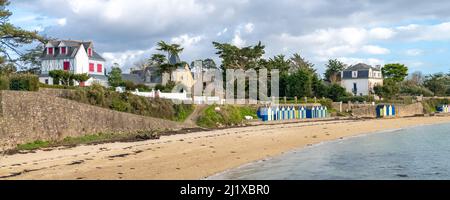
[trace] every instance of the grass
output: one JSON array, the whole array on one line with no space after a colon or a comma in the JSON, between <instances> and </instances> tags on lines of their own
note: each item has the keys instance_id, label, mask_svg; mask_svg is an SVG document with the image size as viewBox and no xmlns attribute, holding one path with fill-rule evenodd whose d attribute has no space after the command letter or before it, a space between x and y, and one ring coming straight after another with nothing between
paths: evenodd
<instances>
[{"instance_id":1,"label":"grass","mask_svg":"<svg viewBox=\"0 0 450 200\"><path fill-rule=\"evenodd\" d=\"M422 101L422 104L424 108L425 113L427 113L428 114L437 112L437 106L439 106L445 104L449 104L450 102L450 100L448 99L430 99L428 100Z\"/></svg>"},{"instance_id":2,"label":"grass","mask_svg":"<svg viewBox=\"0 0 450 200\"><path fill-rule=\"evenodd\" d=\"M138 131L134 133L119 133L115 134L111 133L102 133L77 137L67 137L62 140L58 141L48 141L36 140L36 141L24 144L20 144L12 151L30 151L47 148L62 146L75 146L84 144L88 145L89 144L95 144L113 142L117 142L136 141L152 139L158 139L159 135L155 132L142 131Z\"/></svg>"},{"instance_id":3,"label":"grass","mask_svg":"<svg viewBox=\"0 0 450 200\"><path fill-rule=\"evenodd\" d=\"M220 111L216 111L215 108L219 106L214 105L210 106L202 113L197 122L197 125L207 128L214 128L226 126L233 126L241 124L245 122L245 116L252 116L253 118L257 118L256 113L256 108L243 106L231 106L233 105L220 106Z\"/></svg>"}]
</instances>

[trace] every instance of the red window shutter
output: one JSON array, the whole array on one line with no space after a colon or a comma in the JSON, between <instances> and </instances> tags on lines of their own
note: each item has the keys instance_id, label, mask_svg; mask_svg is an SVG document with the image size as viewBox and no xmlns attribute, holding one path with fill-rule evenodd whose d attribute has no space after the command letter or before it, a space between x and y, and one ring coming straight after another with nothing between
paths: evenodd
<instances>
[{"instance_id":1,"label":"red window shutter","mask_svg":"<svg viewBox=\"0 0 450 200\"><path fill-rule=\"evenodd\" d=\"M69 69L70 71L70 62L65 61L63 64L64 70L68 71Z\"/></svg>"},{"instance_id":2,"label":"red window shutter","mask_svg":"<svg viewBox=\"0 0 450 200\"><path fill-rule=\"evenodd\" d=\"M92 49L90 47L88 50L88 56L92 56Z\"/></svg>"},{"instance_id":3,"label":"red window shutter","mask_svg":"<svg viewBox=\"0 0 450 200\"><path fill-rule=\"evenodd\" d=\"M48 48L48 53L49 55L53 55L53 48Z\"/></svg>"},{"instance_id":4,"label":"red window shutter","mask_svg":"<svg viewBox=\"0 0 450 200\"><path fill-rule=\"evenodd\" d=\"M89 72L94 72L94 63L90 63L89 66Z\"/></svg>"},{"instance_id":5,"label":"red window shutter","mask_svg":"<svg viewBox=\"0 0 450 200\"><path fill-rule=\"evenodd\" d=\"M61 54L64 54L65 56L66 52L66 47L61 47Z\"/></svg>"},{"instance_id":6,"label":"red window shutter","mask_svg":"<svg viewBox=\"0 0 450 200\"><path fill-rule=\"evenodd\" d=\"M97 67L97 72L102 72L102 64L98 64Z\"/></svg>"}]
</instances>

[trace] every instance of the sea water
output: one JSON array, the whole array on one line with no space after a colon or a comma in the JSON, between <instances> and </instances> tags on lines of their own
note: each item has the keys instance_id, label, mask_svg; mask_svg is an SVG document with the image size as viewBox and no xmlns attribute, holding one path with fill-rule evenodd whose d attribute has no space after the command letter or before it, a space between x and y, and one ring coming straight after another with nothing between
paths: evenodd
<instances>
[{"instance_id":1,"label":"sea water","mask_svg":"<svg viewBox=\"0 0 450 200\"><path fill-rule=\"evenodd\" d=\"M450 124L422 126L372 134L335 141L297 150L263 161L252 163L211 177L208 179L269 180L345 180L349 179L366 180L375 180L442 179L446 180L450 179Z\"/></svg>"}]
</instances>

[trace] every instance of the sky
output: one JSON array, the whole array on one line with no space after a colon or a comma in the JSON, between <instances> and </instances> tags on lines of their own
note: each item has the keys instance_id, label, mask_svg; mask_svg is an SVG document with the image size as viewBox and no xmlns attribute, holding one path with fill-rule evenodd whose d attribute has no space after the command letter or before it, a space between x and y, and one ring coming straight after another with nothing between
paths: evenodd
<instances>
[{"instance_id":1,"label":"sky","mask_svg":"<svg viewBox=\"0 0 450 200\"><path fill-rule=\"evenodd\" d=\"M94 48L107 60L108 64L119 63L125 71L138 61L144 59L157 52L155 45L160 40L181 44L185 49L180 56L182 60L189 62L198 59L213 58L216 62L221 63L212 44L213 41L233 44L240 47L253 45L260 41L266 46L265 59L280 54L290 56L294 53L299 53L314 64L319 72L323 72L328 59L337 59L349 65L362 62L373 65L381 65L389 63L402 63L408 66L411 72L420 71L426 74L450 71L450 1L444 0L324 0L187 0L13 0L9 8L14 14L9 20L16 25L28 30L37 30L41 34L49 37L61 39L89 40L94 42Z\"/></svg>"}]
</instances>

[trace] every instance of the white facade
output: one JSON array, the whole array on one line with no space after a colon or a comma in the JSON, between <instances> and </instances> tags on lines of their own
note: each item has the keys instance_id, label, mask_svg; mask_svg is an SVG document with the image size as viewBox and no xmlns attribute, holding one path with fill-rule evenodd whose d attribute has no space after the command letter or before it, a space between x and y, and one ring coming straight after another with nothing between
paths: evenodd
<instances>
[{"instance_id":1,"label":"white facade","mask_svg":"<svg viewBox=\"0 0 450 200\"><path fill-rule=\"evenodd\" d=\"M101 82L103 86L106 78L107 77L99 79L99 77L104 76L105 68L105 60L95 53L91 42L65 41L51 41L44 47L46 48L41 59L41 75L39 79L41 83L53 85L53 79L49 76L49 72L53 70L65 70L75 74L87 74L92 77L83 84L88 86L95 82Z\"/></svg>"},{"instance_id":2,"label":"white facade","mask_svg":"<svg viewBox=\"0 0 450 200\"><path fill-rule=\"evenodd\" d=\"M341 86L345 88L348 93L351 93L357 96L366 96L374 93L374 87L378 85L383 86L383 79L381 71L370 66L363 64L358 64L347 69L341 72Z\"/></svg>"},{"instance_id":3,"label":"white facade","mask_svg":"<svg viewBox=\"0 0 450 200\"><path fill-rule=\"evenodd\" d=\"M383 85L383 80L381 79L349 79L345 80L341 80L341 86L345 88L347 92L354 94L354 89L356 86L356 95L359 96L366 96L373 92L373 88L378 85Z\"/></svg>"}]
</instances>

